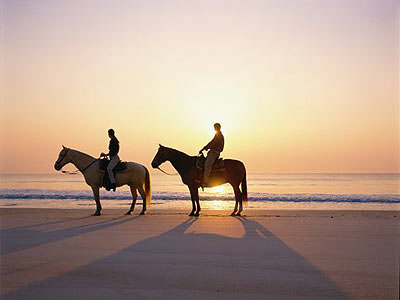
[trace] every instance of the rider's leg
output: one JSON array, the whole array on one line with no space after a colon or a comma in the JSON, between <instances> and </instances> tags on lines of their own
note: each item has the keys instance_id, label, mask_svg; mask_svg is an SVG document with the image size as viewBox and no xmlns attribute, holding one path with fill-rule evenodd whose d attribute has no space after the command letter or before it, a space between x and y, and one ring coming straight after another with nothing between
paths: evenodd
<instances>
[{"instance_id":1,"label":"rider's leg","mask_svg":"<svg viewBox=\"0 0 400 300\"><path fill-rule=\"evenodd\" d=\"M110 161L107 167L107 170L110 180L111 183L114 184L116 183L114 175L112 170L113 170L118 163L120 159L119 159L118 155L115 155L110 158Z\"/></svg>"},{"instance_id":2,"label":"rider's leg","mask_svg":"<svg viewBox=\"0 0 400 300\"><path fill-rule=\"evenodd\" d=\"M211 171L214 163L218 158L220 154L218 152L214 151L209 151L205 162L203 179L203 183L206 184L208 183Z\"/></svg>"}]
</instances>

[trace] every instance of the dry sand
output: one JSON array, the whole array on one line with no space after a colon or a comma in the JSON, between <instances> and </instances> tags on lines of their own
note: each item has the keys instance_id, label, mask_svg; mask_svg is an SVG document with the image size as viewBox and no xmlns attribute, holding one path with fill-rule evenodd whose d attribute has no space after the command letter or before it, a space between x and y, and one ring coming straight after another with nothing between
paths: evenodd
<instances>
[{"instance_id":1,"label":"dry sand","mask_svg":"<svg viewBox=\"0 0 400 300\"><path fill-rule=\"evenodd\" d=\"M147 216L124 216L122 210L104 210L105 215L92 218L86 210L29 209L0 209L1 228L1 299L191 299L389 299L399 299L399 212L351 211L251 211L243 218L227 217L228 211L205 211L200 218L189 217L182 211L152 210Z\"/></svg>"}]
</instances>

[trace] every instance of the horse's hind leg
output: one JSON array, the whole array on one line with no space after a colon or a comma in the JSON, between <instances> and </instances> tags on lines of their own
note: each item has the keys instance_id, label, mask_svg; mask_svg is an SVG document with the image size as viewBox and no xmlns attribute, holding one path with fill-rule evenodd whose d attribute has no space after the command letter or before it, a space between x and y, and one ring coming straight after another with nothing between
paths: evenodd
<instances>
[{"instance_id":1,"label":"horse's hind leg","mask_svg":"<svg viewBox=\"0 0 400 300\"><path fill-rule=\"evenodd\" d=\"M143 207L141 212L140 215L144 215L146 210L146 194L144 190L143 191L143 187L138 187L139 192L143 200Z\"/></svg>"},{"instance_id":2,"label":"horse's hind leg","mask_svg":"<svg viewBox=\"0 0 400 300\"><path fill-rule=\"evenodd\" d=\"M236 216L236 213L238 209L238 202L235 198L235 206L233 212L232 211L231 216Z\"/></svg>"},{"instance_id":3,"label":"horse's hind leg","mask_svg":"<svg viewBox=\"0 0 400 300\"><path fill-rule=\"evenodd\" d=\"M239 188L238 186L237 190L238 190L237 194L238 192L239 206L239 210L237 214L237 216L241 216L241 212L243 211L243 204L242 202L243 198L242 193ZM236 199L236 196L235 197Z\"/></svg>"},{"instance_id":4,"label":"horse's hind leg","mask_svg":"<svg viewBox=\"0 0 400 300\"><path fill-rule=\"evenodd\" d=\"M233 189L234 189L235 199L235 205L234 210L231 214L231 216L235 216L236 215L240 216L242 210L241 199L241 193L239 187L240 186L234 186ZM240 207L238 212L238 205L240 202ZM237 215L236 213L237 211Z\"/></svg>"},{"instance_id":5,"label":"horse's hind leg","mask_svg":"<svg viewBox=\"0 0 400 300\"><path fill-rule=\"evenodd\" d=\"M189 187L191 197L192 205L192 210L189 215L190 216L194 216L196 210L195 197L196 199L195 193L196 195L196 188L194 187ZM198 189L197 191L197 196L198 194Z\"/></svg>"},{"instance_id":6,"label":"horse's hind leg","mask_svg":"<svg viewBox=\"0 0 400 300\"><path fill-rule=\"evenodd\" d=\"M94 196L96 204L96 210L93 216L100 216L101 214L102 206L101 208L100 197L99 187L95 186L91 186Z\"/></svg>"},{"instance_id":7,"label":"horse's hind leg","mask_svg":"<svg viewBox=\"0 0 400 300\"><path fill-rule=\"evenodd\" d=\"M132 196L132 203L130 208L126 214L127 215L131 215L131 211L132 212L134 211L137 198L137 190L134 186L130 186L130 188Z\"/></svg>"},{"instance_id":8,"label":"horse's hind leg","mask_svg":"<svg viewBox=\"0 0 400 300\"><path fill-rule=\"evenodd\" d=\"M196 212L195 211L194 216L199 216L199 215L201 208L200 209L199 195L198 188L195 188L193 192L194 199L196 203L197 207Z\"/></svg>"}]
</instances>

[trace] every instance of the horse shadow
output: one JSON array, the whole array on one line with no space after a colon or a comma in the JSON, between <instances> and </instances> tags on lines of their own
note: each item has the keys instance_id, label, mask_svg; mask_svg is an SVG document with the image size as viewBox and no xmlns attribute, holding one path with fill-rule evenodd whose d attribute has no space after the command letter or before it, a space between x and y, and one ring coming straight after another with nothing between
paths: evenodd
<instances>
[{"instance_id":1,"label":"horse shadow","mask_svg":"<svg viewBox=\"0 0 400 300\"><path fill-rule=\"evenodd\" d=\"M92 232L105 229L109 227L119 225L134 219L138 216L131 217L125 216L120 216L116 218L101 221L97 220L93 221L94 220L92 216L86 216L84 217L74 218L60 221L56 221L17 227L2 229L0 231L1 242L0 245L0 255L7 255L18 251L27 249L73 237ZM54 230L44 230L41 228L53 225L57 225L70 222L82 220L87 220L85 219L92 221L87 224Z\"/></svg>"},{"instance_id":2,"label":"horse shadow","mask_svg":"<svg viewBox=\"0 0 400 300\"><path fill-rule=\"evenodd\" d=\"M35 299L55 297L60 300L76 298L83 299L189 299L268 299L348 299L336 284L305 258L292 249L257 221L250 219L236 217L237 225L244 229L244 235L236 238L216 234L189 232L190 227L198 222L198 218L189 218L174 228L155 237L146 239L100 260L67 273L62 274L9 293L2 296L3 300L14 299Z\"/></svg>"}]
</instances>

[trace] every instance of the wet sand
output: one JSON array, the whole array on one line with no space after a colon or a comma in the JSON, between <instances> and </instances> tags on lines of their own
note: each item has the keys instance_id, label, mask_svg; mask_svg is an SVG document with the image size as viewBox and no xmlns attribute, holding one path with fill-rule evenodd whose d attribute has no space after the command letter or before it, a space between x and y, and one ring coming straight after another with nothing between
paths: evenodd
<instances>
[{"instance_id":1,"label":"wet sand","mask_svg":"<svg viewBox=\"0 0 400 300\"><path fill-rule=\"evenodd\" d=\"M169 211L152 209L147 216L123 216L124 210L105 209L101 217L92 217L89 210L35 209L10 208L0 209L1 231L1 299L224 299L399 299L399 225L400 211L248 211L244 217L228 217L229 211L202 211L200 218L188 217L185 211Z\"/></svg>"}]
</instances>

